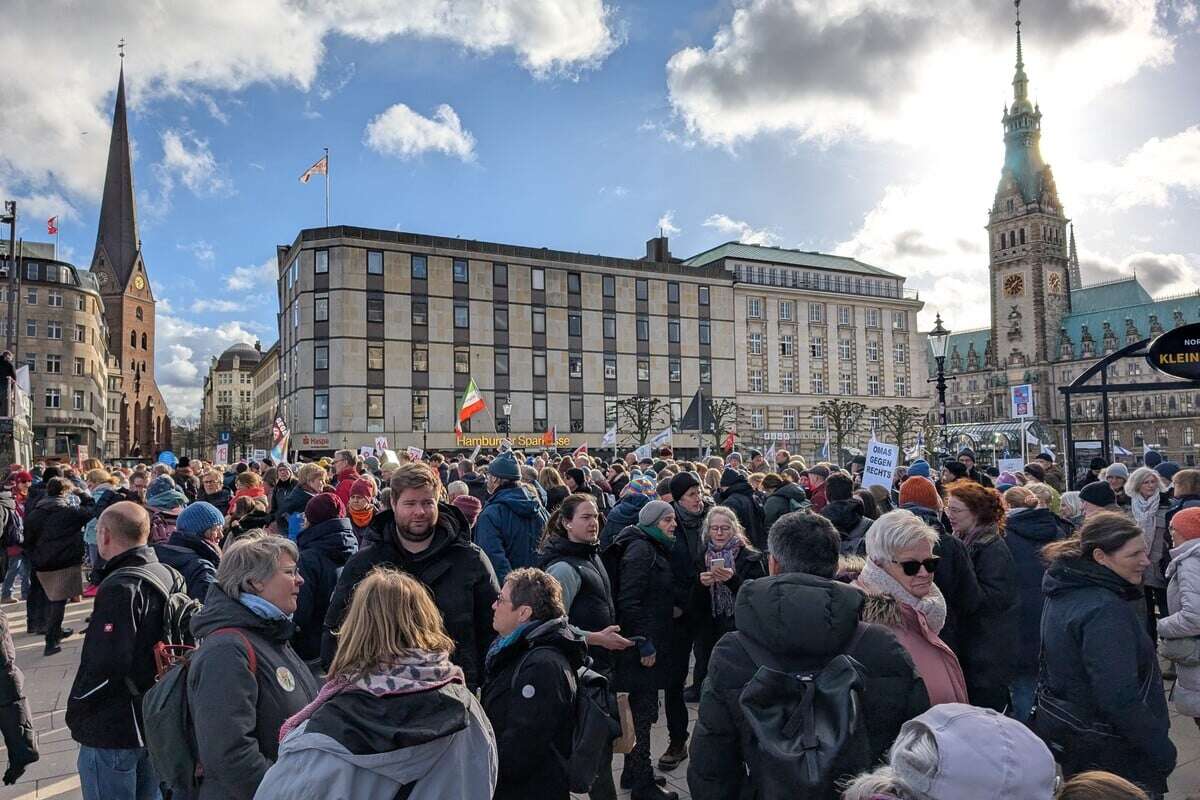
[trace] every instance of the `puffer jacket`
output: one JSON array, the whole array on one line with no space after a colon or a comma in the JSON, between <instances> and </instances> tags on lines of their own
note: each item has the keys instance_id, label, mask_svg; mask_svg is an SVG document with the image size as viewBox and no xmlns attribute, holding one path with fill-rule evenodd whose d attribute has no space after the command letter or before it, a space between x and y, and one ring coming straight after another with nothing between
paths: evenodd
<instances>
[{"instance_id":1,"label":"puffer jacket","mask_svg":"<svg viewBox=\"0 0 1200 800\"><path fill-rule=\"evenodd\" d=\"M776 656L784 665L824 663L847 650L860 622L865 595L853 587L809 574L789 573L750 581L741 588L734 607L738 633L724 636L713 650L691 742L687 781L693 800L753 800L759 796L759 748L742 713L739 700L743 689L760 667L738 640L744 635ZM880 761L895 739L903 723L929 709L929 697L910 656L892 632L882 626L869 624L848 654L865 667L864 714L871 754L867 767Z\"/></svg>"},{"instance_id":2,"label":"puffer jacket","mask_svg":"<svg viewBox=\"0 0 1200 800\"><path fill-rule=\"evenodd\" d=\"M994 531L980 537L967 547L980 589L979 602L972 615L960 617L959 641L961 646L958 652L970 692L1007 689L1014 675L1018 648L1018 584L1013 558L1004 539Z\"/></svg>"},{"instance_id":3,"label":"puffer jacket","mask_svg":"<svg viewBox=\"0 0 1200 800\"><path fill-rule=\"evenodd\" d=\"M299 570L304 582L300 589L296 612L291 616L297 630L291 641L297 653L306 661L319 658L325 617L343 567L359 549L349 518L334 518L303 529L296 542L300 550Z\"/></svg>"},{"instance_id":4,"label":"puffer jacket","mask_svg":"<svg viewBox=\"0 0 1200 800\"><path fill-rule=\"evenodd\" d=\"M575 670L585 662L587 647L580 634L574 631L564 618L535 622L520 633L516 640L488 656L486 681L481 696L483 706L495 732L499 759L499 778L493 800L569 800L570 794L564 759L570 753L574 722Z\"/></svg>"},{"instance_id":5,"label":"puffer jacket","mask_svg":"<svg viewBox=\"0 0 1200 800\"><path fill-rule=\"evenodd\" d=\"M24 524L24 551L34 569L43 573L81 565L85 550L82 529L93 516L94 500L89 494L81 494L79 507L72 505L64 494L56 497L43 496L32 509L26 513Z\"/></svg>"},{"instance_id":6,"label":"puffer jacket","mask_svg":"<svg viewBox=\"0 0 1200 800\"><path fill-rule=\"evenodd\" d=\"M747 537L755 548L763 552L767 551L767 531L762 508L755 499L755 494L744 475L739 475L731 484L723 485L718 500L719 504L727 506L733 509L744 529Z\"/></svg>"},{"instance_id":7,"label":"puffer jacket","mask_svg":"<svg viewBox=\"0 0 1200 800\"><path fill-rule=\"evenodd\" d=\"M216 582L216 574L220 561L220 552L197 533L182 532L177 529L167 542L152 546L159 561L177 570L185 578L188 596L203 604L210 586Z\"/></svg>"},{"instance_id":8,"label":"puffer jacket","mask_svg":"<svg viewBox=\"0 0 1200 800\"><path fill-rule=\"evenodd\" d=\"M324 798L402 798L406 800L443 800L447 798L491 798L496 785L498 765L493 731L479 703L464 685L452 683L435 690L381 696L353 689L333 696L284 739L279 748L278 760L270 767L254 795L254 800L293 800L318 795Z\"/></svg>"},{"instance_id":9,"label":"puffer jacket","mask_svg":"<svg viewBox=\"0 0 1200 800\"><path fill-rule=\"evenodd\" d=\"M509 485L496 491L485 505L474 525L475 542L483 550L490 560L498 582L502 584L509 572L517 568L533 566L537 559L537 548L549 516L538 500L530 497L520 485Z\"/></svg>"},{"instance_id":10,"label":"puffer jacket","mask_svg":"<svg viewBox=\"0 0 1200 800\"><path fill-rule=\"evenodd\" d=\"M1200 637L1200 539L1185 542L1171 550L1171 560L1167 570L1167 599L1169 615L1158 621L1159 638L1168 639L1190 637ZM1171 697L1178 713L1195 718L1200 718L1200 666L1176 665L1177 680Z\"/></svg>"},{"instance_id":11,"label":"puffer jacket","mask_svg":"<svg viewBox=\"0 0 1200 800\"><path fill-rule=\"evenodd\" d=\"M1069 535L1071 527L1046 508L1022 509L1009 515L1006 520L1005 541L1011 554L1017 581L1018 619L1018 651L1015 663L1016 673L1022 675L1037 675L1040 644L1040 623L1045 599L1042 588L1046 564L1041 555L1041 549L1046 545Z\"/></svg>"},{"instance_id":12,"label":"puffer jacket","mask_svg":"<svg viewBox=\"0 0 1200 800\"><path fill-rule=\"evenodd\" d=\"M1105 724L1118 739L1110 744L1079 738L1075 732L1054 742L1057 761L1072 770L1097 769L1112 772L1153 791L1166 791L1166 778L1175 768L1177 751L1169 736L1170 721L1155 648L1148 634L1143 610L1130 601L1140 599L1140 589L1094 561L1077 558L1057 560L1048 567L1043 585L1047 597L1041 624L1043 662L1037 684L1058 703L1065 706L1086 725ZM1044 737L1047 720L1039 721L1040 711L1035 708L1032 728Z\"/></svg>"},{"instance_id":13,"label":"puffer jacket","mask_svg":"<svg viewBox=\"0 0 1200 800\"><path fill-rule=\"evenodd\" d=\"M600 546L602 550L607 548L625 528L637 524L640 511L652 498L646 495L631 494L622 498L608 514L600 538Z\"/></svg>"},{"instance_id":14,"label":"puffer jacket","mask_svg":"<svg viewBox=\"0 0 1200 800\"><path fill-rule=\"evenodd\" d=\"M870 519L864 516L864 507L859 499L854 498L847 500L829 501L819 513L831 521L841 537L841 551L843 555L865 555L865 537L872 523Z\"/></svg>"},{"instance_id":15,"label":"puffer jacket","mask_svg":"<svg viewBox=\"0 0 1200 800\"><path fill-rule=\"evenodd\" d=\"M670 634L673 617L673 575L670 564L671 547L653 538L637 526L629 526L619 534L613 545L624 548L620 562L617 594L614 598L618 623L624 636L643 636L655 647L656 659L654 666L646 667L641 664L638 647L628 648L616 654L618 688L623 691L638 689L660 689L666 686L667 666L672 656L670 649Z\"/></svg>"},{"instance_id":16,"label":"puffer jacket","mask_svg":"<svg viewBox=\"0 0 1200 800\"><path fill-rule=\"evenodd\" d=\"M793 483L785 483L768 496L763 504L764 518L764 527L768 534L774 523L782 516L793 511L811 509L811 504L808 500L803 488Z\"/></svg>"},{"instance_id":17,"label":"puffer jacket","mask_svg":"<svg viewBox=\"0 0 1200 800\"><path fill-rule=\"evenodd\" d=\"M225 593L218 584L211 586L202 612L192 619L192 630L198 639L209 637L192 655L187 678L188 705L193 721L198 763L204 767L204 777L194 796L199 800L249 800L278 754L280 726L315 697L319 688L308 667L289 645L295 626L286 618L265 619ZM254 648L255 670L251 671L249 648ZM222 628L235 628L241 633L230 631L210 635Z\"/></svg>"}]
</instances>

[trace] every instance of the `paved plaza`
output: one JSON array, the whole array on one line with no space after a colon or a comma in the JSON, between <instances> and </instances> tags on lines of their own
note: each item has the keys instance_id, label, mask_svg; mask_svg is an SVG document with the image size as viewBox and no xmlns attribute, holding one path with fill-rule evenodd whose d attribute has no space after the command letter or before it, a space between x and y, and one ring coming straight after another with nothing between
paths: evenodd
<instances>
[{"instance_id":1,"label":"paved plaza","mask_svg":"<svg viewBox=\"0 0 1200 800\"><path fill-rule=\"evenodd\" d=\"M7 614L17 650L18 662L27 677L25 686L37 732L41 760L28 768L21 781L13 786L0 788L0 800L79 800L82 796L76 771L76 748L64 721L68 693L77 667L83 636L78 635L66 640L62 652L50 658L42 657L43 638L25 633L25 609L23 603L2 606L3 612ZM1180 751L1179 764L1170 782L1170 800L1184 800L1194 793L1200 798L1200 731L1191 719L1172 714L1172 737ZM82 632L91 607L91 600L68 606L64 625ZM678 791L681 799L687 798L686 761L675 772L667 775L669 788ZM652 752L655 758L666 748L665 714L660 711L659 723L655 726ZM618 755L616 762L618 776L621 760ZM690 709L694 720L695 704ZM628 792L621 792L620 797L628 797Z\"/></svg>"}]
</instances>

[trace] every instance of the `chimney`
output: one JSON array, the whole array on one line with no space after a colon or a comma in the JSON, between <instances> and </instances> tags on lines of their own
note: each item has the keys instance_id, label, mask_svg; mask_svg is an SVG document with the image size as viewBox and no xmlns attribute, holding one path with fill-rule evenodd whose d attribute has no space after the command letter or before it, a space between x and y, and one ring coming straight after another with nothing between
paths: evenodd
<instances>
[{"instance_id":1,"label":"chimney","mask_svg":"<svg viewBox=\"0 0 1200 800\"><path fill-rule=\"evenodd\" d=\"M671 255L669 249L669 241L667 236L660 236L647 240L646 245L646 255L644 260L657 263L667 262L671 261Z\"/></svg>"}]
</instances>

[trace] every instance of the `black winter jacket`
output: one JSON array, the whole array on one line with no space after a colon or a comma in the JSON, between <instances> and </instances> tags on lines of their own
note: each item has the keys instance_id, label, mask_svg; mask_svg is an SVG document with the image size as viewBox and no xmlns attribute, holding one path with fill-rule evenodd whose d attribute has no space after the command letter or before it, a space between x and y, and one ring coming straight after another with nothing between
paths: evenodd
<instances>
[{"instance_id":1,"label":"black winter jacket","mask_svg":"<svg viewBox=\"0 0 1200 800\"><path fill-rule=\"evenodd\" d=\"M734 616L714 617L712 611L712 589L697 583L697 588L691 595L689 613L693 628L698 632L698 636L706 633L714 643L721 635L735 629ZM734 574L726 584L736 599L738 593L744 582L767 576L767 555L753 549L744 547L738 551L733 568ZM700 562L703 566L703 555Z\"/></svg>"},{"instance_id":2,"label":"black winter jacket","mask_svg":"<svg viewBox=\"0 0 1200 800\"><path fill-rule=\"evenodd\" d=\"M469 494L479 500L482 504L486 505L489 494L487 488L486 478L476 473L472 473L462 478L462 481L467 485Z\"/></svg>"},{"instance_id":3,"label":"black winter jacket","mask_svg":"<svg viewBox=\"0 0 1200 800\"><path fill-rule=\"evenodd\" d=\"M1018 649L1015 664L1016 673L1023 676L1035 675L1038 670L1038 656L1040 645L1040 624L1044 602L1042 586L1045 572L1045 562L1040 554L1043 546L1071 534L1071 526L1044 507L1020 511L1006 517L1005 542L1012 556L1017 580L1018 604Z\"/></svg>"},{"instance_id":4,"label":"black winter jacket","mask_svg":"<svg viewBox=\"0 0 1200 800\"><path fill-rule=\"evenodd\" d=\"M763 504L764 520L764 528L768 534L774 523L782 516L790 512L812 508L802 487L793 483L785 483L768 496Z\"/></svg>"},{"instance_id":5,"label":"black winter jacket","mask_svg":"<svg viewBox=\"0 0 1200 800\"><path fill-rule=\"evenodd\" d=\"M743 634L784 661L804 665L826 660L845 651L859 624L865 595L853 587L808 574L790 573L751 581L742 587L734 607L738 633L724 636L713 649L693 735L687 779L693 800L752 800L759 796L755 783L759 748L741 712L739 696L759 667L737 640ZM883 758L904 722L930 708L926 690L906 650L886 627L867 625L856 647L848 653L863 665L867 674L864 695L864 711L873 764Z\"/></svg>"},{"instance_id":6,"label":"black winter jacket","mask_svg":"<svg viewBox=\"0 0 1200 800\"><path fill-rule=\"evenodd\" d=\"M209 587L216 582L216 572L220 562L220 553L198 534L181 532L177 529L165 543L153 545L154 551L160 562L168 565L180 573L185 579L188 595L199 602L204 603Z\"/></svg>"},{"instance_id":7,"label":"black winter jacket","mask_svg":"<svg viewBox=\"0 0 1200 800\"><path fill-rule=\"evenodd\" d=\"M865 555L865 536L872 523L870 519L864 516L864 508L861 501L856 499L829 501L819 513L831 521L841 537L841 551L843 555Z\"/></svg>"},{"instance_id":8,"label":"black winter jacket","mask_svg":"<svg viewBox=\"0 0 1200 800\"><path fill-rule=\"evenodd\" d=\"M763 509L755 499L754 493L745 477L740 475L733 483L723 488L720 494L719 503L733 509L753 546L763 552L767 552L767 529L765 525Z\"/></svg>"},{"instance_id":9,"label":"black winter jacket","mask_svg":"<svg viewBox=\"0 0 1200 800\"><path fill-rule=\"evenodd\" d=\"M966 681L969 695L978 690L995 690L1008 687L1014 677L1018 646L1018 590L1016 570L1011 553L1003 538L993 532L982 536L967 547L980 589L980 601L973 614L959 618L960 661Z\"/></svg>"},{"instance_id":10,"label":"black winter jacket","mask_svg":"<svg viewBox=\"0 0 1200 800\"><path fill-rule=\"evenodd\" d=\"M162 637L163 596L139 578L126 575L111 577L114 572L124 566L148 566L177 591L185 591L187 585L179 574L160 564L152 547L142 546L127 550L106 563L84 640L78 669L69 696L65 720L75 741L90 747L120 749L145 747L140 696L154 684L156 671L153 647Z\"/></svg>"},{"instance_id":11,"label":"black winter jacket","mask_svg":"<svg viewBox=\"0 0 1200 800\"><path fill-rule=\"evenodd\" d=\"M80 506L70 505L65 494L54 498L43 496L32 509L26 513L24 524L24 551L34 569L38 571L47 572L81 565L85 550L82 534L82 529L93 516L94 500L89 494L80 494Z\"/></svg>"},{"instance_id":12,"label":"black winter jacket","mask_svg":"<svg viewBox=\"0 0 1200 800\"><path fill-rule=\"evenodd\" d=\"M297 483L295 487L281 498L274 513L274 517L282 532L286 535L287 529L286 517L293 513L303 513L308 502L316 494L309 491L303 486Z\"/></svg>"},{"instance_id":13,"label":"black winter jacket","mask_svg":"<svg viewBox=\"0 0 1200 800\"><path fill-rule=\"evenodd\" d=\"M960 621L973 613L980 601L980 591L973 564L964 544L950 533L942 524L941 515L935 510L912 503L901 505L901 510L908 510L938 532L940 538L934 552L940 559L935 572L934 581L946 600L947 610L946 620L938 637L959 656L960 650Z\"/></svg>"},{"instance_id":14,"label":"black winter jacket","mask_svg":"<svg viewBox=\"0 0 1200 800\"><path fill-rule=\"evenodd\" d=\"M10 767L23 766L37 761L39 757L30 708L23 689L24 675L17 665L15 649L6 614L0 609L0 734L8 753L8 763Z\"/></svg>"},{"instance_id":15,"label":"black winter jacket","mask_svg":"<svg viewBox=\"0 0 1200 800\"><path fill-rule=\"evenodd\" d=\"M602 550L607 548L625 528L637 524L640 511L652 498L646 495L631 494L624 497L615 505L607 515L600 537L600 546Z\"/></svg>"},{"instance_id":16,"label":"black winter jacket","mask_svg":"<svg viewBox=\"0 0 1200 800\"><path fill-rule=\"evenodd\" d=\"M670 564L671 548L656 540L636 526L628 526L617 537L613 545L625 547L620 562L620 576L615 582L618 587L615 603L618 623L624 637L643 636L655 647L656 661L653 667L642 667L638 647L632 647L617 653L617 686L622 691L666 688L667 664L672 655L669 651L673 616L673 592L674 578Z\"/></svg>"},{"instance_id":17,"label":"black winter jacket","mask_svg":"<svg viewBox=\"0 0 1200 800\"><path fill-rule=\"evenodd\" d=\"M575 670L585 662L587 648L581 637L568 625L566 617L533 624L517 639L490 657L486 666L487 679L483 688L481 702L495 733L500 772L493 800L569 800L570 795L564 760L570 753L574 724Z\"/></svg>"},{"instance_id":18,"label":"black winter jacket","mask_svg":"<svg viewBox=\"0 0 1200 800\"><path fill-rule=\"evenodd\" d=\"M205 776L195 797L199 800L251 800L266 771L278 756L279 731L283 723L315 697L320 687L307 666L288 644L295 627L287 618L265 619L225 593L218 584L210 588L204 609L192 620L192 630L198 639L209 637L192 655L187 680L189 710L193 719L198 762L205 767ZM255 670L251 672L247 639L254 652ZM232 632L210 635L222 628L237 628L242 635Z\"/></svg>"},{"instance_id":19,"label":"black winter jacket","mask_svg":"<svg viewBox=\"0 0 1200 800\"><path fill-rule=\"evenodd\" d=\"M600 631L616 623L616 611L609 577L599 554L599 545L574 542L563 536L551 536L543 549L539 567L548 571L555 563L564 562L576 571L580 579L580 585L567 611L569 622L578 629L588 632ZM592 668L612 678L613 653L601 646L588 647L588 653L592 660Z\"/></svg>"},{"instance_id":20,"label":"black winter jacket","mask_svg":"<svg viewBox=\"0 0 1200 800\"><path fill-rule=\"evenodd\" d=\"M319 658L325 621L331 599L344 566L359 549L349 518L334 518L303 529L299 534L297 544L300 550L299 570L304 582L300 589L296 612L291 616L297 630L291 640L294 650L306 661Z\"/></svg>"},{"instance_id":21,"label":"black winter jacket","mask_svg":"<svg viewBox=\"0 0 1200 800\"><path fill-rule=\"evenodd\" d=\"M1142 591L1105 567L1083 559L1065 559L1050 564L1042 584L1047 598L1040 628L1045 661L1038 680L1054 700L1065 701L1085 722L1110 724L1122 741L1103 754L1079 753L1079 747L1088 747L1088 742L1065 742L1069 763L1112 772L1155 791L1166 791L1166 778L1175 768L1177 751L1169 736L1170 721L1154 644L1147 633L1144 616L1130 601L1138 599ZM1035 714L1034 731L1039 729Z\"/></svg>"},{"instance_id":22,"label":"black winter jacket","mask_svg":"<svg viewBox=\"0 0 1200 800\"><path fill-rule=\"evenodd\" d=\"M691 606L692 594L700 589L699 575L703 568L703 555L706 548L702 538L703 520L714 505L705 499L701 513L695 516L688 515L677 502L672 503L677 523L674 534L675 540L671 555L671 566L674 578L674 604L686 614Z\"/></svg>"},{"instance_id":23,"label":"black winter jacket","mask_svg":"<svg viewBox=\"0 0 1200 800\"><path fill-rule=\"evenodd\" d=\"M569 496L570 492L565 486L560 485L551 487L546 490L546 508L549 513L553 513L562 502Z\"/></svg>"},{"instance_id":24,"label":"black winter jacket","mask_svg":"<svg viewBox=\"0 0 1200 800\"><path fill-rule=\"evenodd\" d=\"M223 487L216 492L208 494L202 492L198 494L198 499L214 506L224 515L227 513L233 494L230 489Z\"/></svg>"},{"instance_id":25,"label":"black winter jacket","mask_svg":"<svg viewBox=\"0 0 1200 800\"><path fill-rule=\"evenodd\" d=\"M335 630L341 625L355 587L374 567L383 565L407 572L428 587L443 618L447 633L456 644L452 660L463 668L468 688L478 688L482 682L484 657L494 636L492 625L492 606L500 590L490 563L480 548L473 544L462 513L452 506L439 503L436 529L428 549L418 554L411 554L400 545L395 528L393 512L389 509L376 515L373 527L377 542L359 552L348 561L339 578L326 615L321 653L322 665L327 668L336 650Z\"/></svg>"},{"instance_id":26,"label":"black winter jacket","mask_svg":"<svg viewBox=\"0 0 1200 800\"><path fill-rule=\"evenodd\" d=\"M284 481L277 481L270 493L270 504L268 510L273 516L277 516L280 508L285 499L295 488L298 484L298 480L294 477Z\"/></svg>"}]
</instances>

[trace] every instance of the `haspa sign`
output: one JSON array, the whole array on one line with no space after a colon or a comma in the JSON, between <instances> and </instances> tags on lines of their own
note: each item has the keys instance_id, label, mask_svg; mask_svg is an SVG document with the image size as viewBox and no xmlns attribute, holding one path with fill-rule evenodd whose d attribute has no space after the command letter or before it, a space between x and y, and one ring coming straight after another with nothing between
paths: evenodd
<instances>
[{"instance_id":1,"label":"haspa sign","mask_svg":"<svg viewBox=\"0 0 1200 800\"><path fill-rule=\"evenodd\" d=\"M1153 368L1166 374L1191 380L1200 380L1200 322L1175 328L1160 335L1151 343L1147 355L1147 360Z\"/></svg>"}]
</instances>

